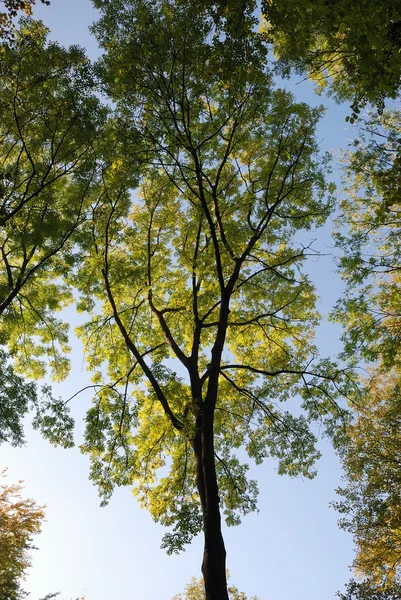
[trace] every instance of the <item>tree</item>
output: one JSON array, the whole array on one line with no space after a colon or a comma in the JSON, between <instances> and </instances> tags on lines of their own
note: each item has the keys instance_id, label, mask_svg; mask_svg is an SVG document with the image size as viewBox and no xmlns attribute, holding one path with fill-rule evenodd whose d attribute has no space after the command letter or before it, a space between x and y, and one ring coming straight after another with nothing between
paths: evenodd
<instances>
[{"instance_id":1,"label":"tree","mask_svg":"<svg viewBox=\"0 0 401 600\"><path fill-rule=\"evenodd\" d=\"M401 593L401 587L399 583L394 583L390 586L384 588L375 586L368 582L356 582L355 580L351 580L347 586L345 594L339 592L337 595L341 600L399 600Z\"/></svg>"},{"instance_id":2,"label":"tree","mask_svg":"<svg viewBox=\"0 0 401 600\"><path fill-rule=\"evenodd\" d=\"M348 194L342 204L343 213L339 219L338 242L343 251L340 267L346 282L345 297L338 303L334 317L345 326L345 343L344 356L353 361L362 360L373 365L364 383L363 401L355 413L355 420L348 430L348 441L342 452L346 476L346 485L339 490L343 498L336 506L344 516L341 522L342 526L353 533L356 544L355 568L363 575L376 582L392 581L399 571L400 563L399 559L401 506L399 492L401 471L398 457L400 446L399 436L401 413L399 401L400 379L399 307L400 301L400 275L399 160L400 113L395 111L371 117L363 126L360 136L354 140L354 147L346 156L346 167L348 175ZM345 221L348 225L348 230L342 226Z\"/></svg>"},{"instance_id":3,"label":"tree","mask_svg":"<svg viewBox=\"0 0 401 600\"><path fill-rule=\"evenodd\" d=\"M317 83L319 88L324 88L330 81L330 86L339 99L353 99L353 119L363 105L369 102L382 108L385 98L395 98L400 89L401 71L401 12L399 4L390 0L365 0L361 1L345 0L330 2L323 0L263 0L262 11L266 20L266 36L274 43L274 50L284 70L294 66L298 72L307 72Z\"/></svg>"},{"instance_id":4,"label":"tree","mask_svg":"<svg viewBox=\"0 0 401 600\"><path fill-rule=\"evenodd\" d=\"M88 191L96 166L94 143L104 116L92 91L90 64L82 51L74 47L67 50L47 41L47 31L42 23L22 21L14 39L2 44L0 59L0 275L0 343L11 353L14 367L28 376L39 378L45 374L45 356L50 357L50 367L55 378L62 379L68 371L68 360L65 355L68 348L67 325L58 320L55 313L71 301L71 294L60 278L73 260L74 250L73 235L86 216L85 211ZM42 423L54 442L60 432L65 432L65 442L70 446L72 421L61 401L52 400L46 388L42 402L38 400L38 394L30 383L23 392L22 382L13 373L7 355L2 351L0 423L1 438L22 442L21 420L31 404L37 405L36 424ZM60 258L64 249L65 259Z\"/></svg>"},{"instance_id":5,"label":"tree","mask_svg":"<svg viewBox=\"0 0 401 600\"><path fill-rule=\"evenodd\" d=\"M93 408L88 412L84 451L92 456L91 474L106 502L115 485L134 485L134 492L156 520L171 529L162 542L169 552L178 551L202 530L205 542L202 568L207 600L227 600L225 549L221 529L221 509L229 525L240 523L240 515L256 509L257 484L247 478L248 465L235 452L242 447L257 464L270 455L279 459L279 473L312 477L318 452L309 421L322 419L327 430L341 413L336 403L338 369L327 361L317 362L312 330L317 320L314 288L300 267L313 250L301 241L302 232L323 224L331 208L324 177L328 161L319 156L314 131L322 110L295 103L290 93L272 88L271 76L265 71L266 50L250 10L238 26L193 2L95 2L103 16L94 29L106 53L97 68L104 87L116 105L114 130L110 131L107 145L110 156L93 200L93 219L82 228L82 254L74 281L82 296L79 307L91 313L91 320L80 329L96 391ZM302 410L295 415L281 408L282 402L300 393Z\"/></svg>"},{"instance_id":6,"label":"tree","mask_svg":"<svg viewBox=\"0 0 401 600\"><path fill-rule=\"evenodd\" d=\"M36 408L36 413L33 425L41 429L45 436L53 440L63 442L66 447L72 443L71 434L73 424L72 420L63 408L62 402L52 398L50 389L45 386L42 390L42 398L38 397L37 386L32 382L27 382L21 377L16 374L5 352L1 350L0 355L0 442L9 442L15 446L23 443L24 437L22 423L22 418L30 408Z\"/></svg>"},{"instance_id":7,"label":"tree","mask_svg":"<svg viewBox=\"0 0 401 600\"><path fill-rule=\"evenodd\" d=\"M197 580L194 576L186 586L183 594L179 594L175 596L172 600L205 600L204 583L202 579ZM243 592L239 592L235 586L231 586L228 588L229 598L231 600L247 600L247 598ZM258 600L258 598L254 597L249 600ZM229 579L229 574L227 574L227 579Z\"/></svg>"},{"instance_id":8,"label":"tree","mask_svg":"<svg viewBox=\"0 0 401 600\"><path fill-rule=\"evenodd\" d=\"M353 534L356 547L356 556L353 565L356 571L377 585L391 584L400 572L401 516L401 505L399 495L401 480L401 463L399 459L401 447L401 412L399 406L400 388L399 373L380 375L376 374L365 383L364 401L360 405L354 424L348 427L348 442L342 453L346 485L337 491L342 497L341 501L333 504L342 516L340 526Z\"/></svg>"},{"instance_id":9,"label":"tree","mask_svg":"<svg viewBox=\"0 0 401 600\"><path fill-rule=\"evenodd\" d=\"M2 3L5 9L6 10L0 11L0 38L6 41L12 39L13 35L12 27L14 18L17 17L18 13L22 11L29 15L32 13L32 8L35 4L37 0L3 0ZM40 0L42 4L48 5L51 3L47 0Z\"/></svg>"},{"instance_id":10,"label":"tree","mask_svg":"<svg viewBox=\"0 0 401 600\"><path fill-rule=\"evenodd\" d=\"M30 553L33 537L40 532L42 523L44 519L44 507L38 506L33 499L22 499L20 493L22 489L21 483L12 485L1 482L0 487L0 600L18 600L25 595L21 587L21 581L30 565ZM2 480L6 476L4 471L2 476Z\"/></svg>"},{"instance_id":11,"label":"tree","mask_svg":"<svg viewBox=\"0 0 401 600\"><path fill-rule=\"evenodd\" d=\"M400 269L401 249L399 241L400 232L399 193L400 186L399 171L400 158L399 145L401 131L400 111L384 112L381 117L372 116L363 126L354 142L353 149L345 155L347 177L346 196L343 201L337 237L338 244L343 252L340 267L347 284L343 300L338 303L334 318L346 325L345 351L348 356L360 357L366 361L381 361L384 369L390 369L399 362L399 323L398 308L400 300ZM343 229L343 223L347 223L347 229Z\"/></svg>"}]
</instances>

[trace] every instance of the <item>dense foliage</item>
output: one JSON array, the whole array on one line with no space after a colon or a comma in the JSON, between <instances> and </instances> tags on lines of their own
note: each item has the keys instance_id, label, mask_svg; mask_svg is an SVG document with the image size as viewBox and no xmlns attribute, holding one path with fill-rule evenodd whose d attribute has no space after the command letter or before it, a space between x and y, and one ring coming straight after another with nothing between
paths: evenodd
<instances>
[{"instance_id":1,"label":"dense foliage","mask_svg":"<svg viewBox=\"0 0 401 600\"><path fill-rule=\"evenodd\" d=\"M400 574L400 557L399 552L400 542L401 506L399 494L401 482L401 464L400 460L401 438L400 381L397 373L382 375L373 373L370 379L365 382L364 401L359 406L355 423L348 428L349 440L343 452L346 485L338 490L342 498L335 506L343 516L339 524L353 534L356 547L354 567L359 574L367 577L378 585L391 582Z\"/></svg>"},{"instance_id":2,"label":"dense foliage","mask_svg":"<svg viewBox=\"0 0 401 600\"><path fill-rule=\"evenodd\" d=\"M340 600L398 600L401 596L401 585L398 583L394 583L389 586L384 587L378 587L367 582L358 582L352 579L347 585L345 593L339 593L337 594Z\"/></svg>"},{"instance_id":3,"label":"dense foliage","mask_svg":"<svg viewBox=\"0 0 401 600\"><path fill-rule=\"evenodd\" d=\"M14 32L13 25L13 19L22 12L28 15L32 15L32 9L36 2L36 0L2 0L2 8L6 10L0 11L0 38L4 41L10 41L13 37ZM48 5L51 3L47 0L40 0L42 4Z\"/></svg>"},{"instance_id":4,"label":"dense foliage","mask_svg":"<svg viewBox=\"0 0 401 600\"><path fill-rule=\"evenodd\" d=\"M354 425L349 428L349 438L343 454L346 477L344 487L340 490L343 500L336 505L344 517L341 521L342 526L353 533L356 546L355 566L359 572L380 584L400 575L399 555L401 506L399 493L401 472L399 461L401 413L400 399L400 276L399 154L400 124L399 110L374 117L363 123L361 134L345 157L348 176L347 195L342 204L343 214L339 220L343 226L336 237L344 253L341 263L341 270L347 282L346 293L337 306L335 318L345 326L344 356L355 362L363 360L374 364L364 383L363 399L356 413Z\"/></svg>"},{"instance_id":5,"label":"dense foliage","mask_svg":"<svg viewBox=\"0 0 401 600\"><path fill-rule=\"evenodd\" d=\"M207 598L226 598L225 553L220 524L221 509L229 525L239 523L241 515L256 509L257 484L247 478L248 467L236 450L243 447L257 464L269 456L278 458L279 472L311 477L319 454L310 422L317 419L328 430L342 413L336 403L339 369L328 361L317 361L312 331L318 320L314 288L301 268L307 256L314 254L307 231L324 223L332 207L324 176L328 157L320 156L314 130L322 111L296 102L290 94L274 87L265 66L267 50L249 9L236 28L228 18L188 0L179 3L134 1L129 2L95 2L103 16L93 28L105 52L97 66L98 77L115 104L114 118L107 132L107 161L92 193L92 218L83 225L80 243L82 254L73 281L82 294L79 307L91 313L91 320L80 329L97 392L88 415L84 451L92 456L91 476L107 501L115 485L134 485L135 493L157 521L173 529L163 539L168 551L178 551L202 530L206 538L203 568ZM299 394L302 409L295 414L281 407L285 401Z\"/></svg>"},{"instance_id":6,"label":"dense foliage","mask_svg":"<svg viewBox=\"0 0 401 600\"><path fill-rule=\"evenodd\" d=\"M361 107L368 102L382 108L385 98L395 98L400 88L401 70L401 8L399 3L392 0L342 0L331 2L324 0L263 0L262 11L266 20L266 34L273 43L275 52L284 70L294 66L299 72L307 72L317 83L319 87L330 86L339 99L351 99L355 117Z\"/></svg>"},{"instance_id":7,"label":"dense foliage","mask_svg":"<svg viewBox=\"0 0 401 600\"><path fill-rule=\"evenodd\" d=\"M68 371L68 339L67 326L55 314L73 298L61 278L73 263L74 234L85 218L88 191L95 168L94 141L103 117L91 88L91 68L82 50L73 47L67 50L47 41L47 30L42 24L25 20L14 38L0 47L0 303L0 343L7 347L15 368L34 378L44 377L46 360L55 379L64 378ZM2 350L0 431L2 439L11 439L15 444L22 441L21 420L29 406L36 406L36 424L42 424L53 442L58 440L67 445L71 444L72 421L62 402L52 400L47 389L43 401L38 401L38 393L32 384L25 385L13 372L6 353Z\"/></svg>"},{"instance_id":8,"label":"dense foliage","mask_svg":"<svg viewBox=\"0 0 401 600\"><path fill-rule=\"evenodd\" d=\"M31 499L22 499L20 493L23 487L19 484L9 486L1 480L0 485L0 600L21 600L25 595L21 587L21 580L30 564L30 551L34 535L39 533L41 529L41 524L44 518L44 510ZM0 477L4 480L5 475L4 471Z\"/></svg>"},{"instance_id":9,"label":"dense foliage","mask_svg":"<svg viewBox=\"0 0 401 600\"><path fill-rule=\"evenodd\" d=\"M346 186L347 193L342 202L337 241L344 254L341 260L341 271L347 283L344 297L338 304L335 316L340 322L347 325L346 343L345 350L347 354L372 362L380 360L386 370L399 363L399 338L400 262L401 257L399 196L400 184L400 148L401 124L399 111L384 112L381 117L373 116L361 125L360 135L355 138L352 149L345 155L345 165L347 177Z\"/></svg>"},{"instance_id":10,"label":"dense foliage","mask_svg":"<svg viewBox=\"0 0 401 600\"><path fill-rule=\"evenodd\" d=\"M62 401L53 399L47 386L40 399L36 386L15 373L42 379L48 370L57 381L68 375L68 329L57 314L73 299L88 318L79 330L93 378L94 402L87 414L83 451L91 456L91 476L106 503L117 485L129 485L154 518L169 529L162 543L168 552L178 552L199 533L204 533L203 584L194 581L186 588L186 597L222 600L246 597L227 585L221 512L230 526L257 507L257 483L249 478L247 457L258 464L267 458L277 459L279 473L313 477L319 453L314 424L335 439L346 469L338 508L344 516L342 526L353 532L357 551L355 566L369 581L349 584L345 598L392 598L399 577L400 487L399 451L400 443L400 264L400 111L383 111L385 98L396 98L400 82L401 15L398 3L347 0L310 2L265 0L261 5L266 21L259 31L254 2L93 0L101 18L92 28L104 53L94 67L77 46L66 50L48 40L44 25L26 19L11 36L10 17L34 3L8 1L0 26L0 286L0 441L23 442L21 419L32 406L36 411L34 422L52 442L71 446L73 423ZM360 121L360 134L345 157L347 179L337 235L346 290L333 315L345 327L343 360L353 367L362 361L374 364L361 389L333 361L319 359L313 336L320 317L316 309L316 292L306 272L308 256L316 256L311 231L324 224L334 207L333 186L327 183L328 157L321 153L314 133L323 109L296 102L292 94L275 87L268 65L271 41L283 73L294 67L312 76L322 89L328 83L338 99L352 99L353 122L364 104L371 101L380 111ZM25 547L43 515L38 508L21 546ZM25 555L10 559L21 576L28 563ZM340 402L346 396L355 412L352 421ZM112 101L108 112L100 107L99 92ZM286 408L289 399L298 401L295 410Z\"/></svg>"}]
</instances>

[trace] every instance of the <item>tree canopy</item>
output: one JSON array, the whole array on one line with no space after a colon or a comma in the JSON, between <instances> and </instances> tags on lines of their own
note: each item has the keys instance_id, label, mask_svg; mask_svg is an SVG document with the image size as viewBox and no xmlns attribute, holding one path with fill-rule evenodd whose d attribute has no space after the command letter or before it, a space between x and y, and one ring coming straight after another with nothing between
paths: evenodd
<instances>
[{"instance_id":1,"label":"tree canopy","mask_svg":"<svg viewBox=\"0 0 401 600\"><path fill-rule=\"evenodd\" d=\"M32 13L32 9L36 2L36 0L3 0L2 3L4 10L0 11L0 38L4 41L10 41L13 37L13 19L21 12L22 12L30 16ZM47 0L39 0L43 4L49 5L51 3Z\"/></svg>"},{"instance_id":2,"label":"tree canopy","mask_svg":"<svg viewBox=\"0 0 401 600\"><path fill-rule=\"evenodd\" d=\"M346 167L348 174L348 193L342 204L343 213L337 239L344 252L340 267L346 281L345 293L335 312L335 318L344 325L344 356L355 362L363 360L372 365L364 383L364 392L355 417L355 422L348 430L349 438L344 450L345 486L339 490L343 500L336 505L344 517L341 521L343 527L353 533L356 546L355 568L368 578L381 584L397 577L400 571L399 540L401 507L399 491L401 469L398 462L400 421L400 354L399 333L400 269L399 170L399 154L400 116L398 110L371 118L362 124L362 130L346 157Z\"/></svg>"},{"instance_id":3,"label":"tree canopy","mask_svg":"<svg viewBox=\"0 0 401 600\"><path fill-rule=\"evenodd\" d=\"M338 490L342 500L334 504L342 516L340 523L341 527L353 534L356 548L356 554L353 566L358 573L366 577L377 586L390 584L400 576L400 562L399 549L401 541L400 533L401 507L399 496L401 477L401 466L399 458L401 413L400 408L400 383L398 374L379 375L375 373L365 384L364 401L360 403L355 423L348 428L349 439L343 453L343 462L345 470L345 485Z\"/></svg>"},{"instance_id":4,"label":"tree canopy","mask_svg":"<svg viewBox=\"0 0 401 600\"><path fill-rule=\"evenodd\" d=\"M399 600L401 593L401 587L399 583L394 583L390 586L384 588L379 586L375 586L366 581L360 582L352 580L347 585L345 593L338 593L337 596L342 600Z\"/></svg>"},{"instance_id":5,"label":"tree canopy","mask_svg":"<svg viewBox=\"0 0 401 600\"><path fill-rule=\"evenodd\" d=\"M91 67L82 50L73 47L67 50L47 41L47 30L40 22L22 21L14 38L1 46L0 65L0 267L0 341L12 357L14 368L31 377L44 377L46 360L55 379L62 379L68 371L68 328L55 314L73 298L60 277L73 263L74 233L85 218L88 189L95 170L94 141L103 117L97 98L92 94ZM65 443L70 444L72 422L61 402L52 400L47 390L42 403L38 399L39 395L31 384L24 387L22 381L13 374L7 355L2 351L0 431L2 439L12 438L14 444L22 441L21 419L31 405L37 405L36 423L46 420L44 428L54 442L62 431L66 434Z\"/></svg>"},{"instance_id":6,"label":"tree canopy","mask_svg":"<svg viewBox=\"0 0 401 600\"><path fill-rule=\"evenodd\" d=\"M72 279L82 295L79 307L91 313L91 320L80 329L96 391L93 408L88 412L84 451L92 456L91 476L107 501L115 485L133 485L135 494L155 519L171 529L162 542L169 552L178 551L203 529L205 540L203 568L207 599L227 599L224 546L220 524L220 509L229 525L240 523L240 515L256 509L257 484L247 478L248 467L237 450L242 447L257 464L269 456L278 459L280 473L312 477L319 454L310 421L322 421L327 432L342 414L336 402L339 369L326 360L319 363L312 330L318 321L314 288L301 266L313 252L308 231L323 224L332 210L325 177L328 157L320 156L314 130L323 110L295 102L291 94L273 87L271 75L265 70L266 50L262 36L254 31L255 20L251 11L241 19L241 31L213 11L190 2L95 2L103 16L93 28L105 52L96 71L116 107L107 143L108 160L92 193L92 219L82 225L80 264ZM301 409L293 413L281 407L285 401L299 394Z\"/></svg>"},{"instance_id":7,"label":"tree canopy","mask_svg":"<svg viewBox=\"0 0 401 600\"><path fill-rule=\"evenodd\" d=\"M265 1L261 5L268 23L258 32L254 2L195 2L191 0L93 0L101 18L92 28L104 53L93 68L79 47L64 49L48 40L44 25L27 20L0 46L0 344L0 439L19 444L23 438L21 419L32 405L36 410L34 422L52 441L72 445L72 421L62 400L54 400L47 386L40 400L35 384L25 382L17 373L40 379L49 371L59 381L68 374L69 329L57 313L73 300L88 319L79 329L93 381L93 406L88 410L83 451L91 458L91 476L106 503L116 486L128 485L155 520L169 529L162 542L169 553L181 551L198 533L204 533L203 585L195 580L186 588L187 597L224 600L246 597L227 585L221 515L232 526L257 507L258 483L248 477L249 463L276 459L279 473L313 478L319 453L315 423L338 443L347 475L338 507L357 544L356 566L370 581L348 586L348 597L372 597L385 581L397 586L400 519L398 451L399 441L399 220L400 114L383 111L384 99L397 97L400 80L400 13L396 3ZM353 368L361 359L375 363L361 393L345 370L329 359L320 359L313 332L319 321L316 291L307 274L308 257L318 255L313 245L314 230L324 224L334 208L334 186L327 182L329 157L321 153L315 130L324 109L310 107L274 85L274 74L267 66L272 41L284 73L294 67L313 76L322 88L329 82L338 99L352 99L353 121L364 103L375 103L381 114L368 116L345 161L348 179L337 236L347 289L333 316L346 326L343 359ZM353 422L342 402L352 387L359 394ZM10 3L8 10L29 9L30 3ZM100 106L99 92L111 101L107 111Z\"/></svg>"},{"instance_id":8,"label":"tree canopy","mask_svg":"<svg viewBox=\"0 0 401 600\"><path fill-rule=\"evenodd\" d=\"M25 595L21 587L21 581L30 565L30 553L33 537L40 532L42 522L45 516L43 507L39 506L31 499L22 499L20 492L23 488L21 484L8 485L4 482L5 472L1 474L0 489L0 600L18 600Z\"/></svg>"},{"instance_id":9,"label":"tree canopy","mask_svg":"<svg viewBox=\"0 0 401 600\"><path fill-rule=\"evenodd\" d=\"M374 0L340 0L332 3L321 0L263 0L262 11L266 21L266 36L273 42L274 50L283 68L294 67L300 72L307 72L317 83L318 87L323 88L329 85L339 99L351 99L355 117L361 107L368 102L382 108L385 98L396 98L400 88L401 74L401 9L399 3L392 0L382 0L378 3Z\"/></svg>"},{"instance_id":10,"label":"tree canopy","mask_svg":"<svg viewBox=\"0 0 401 600\"><path fill-rule=\"evenodd\" d=\"M399 362L398 310L400 289L399 274L400 255L399 172L399 137L401 132L399 111L386 112L380 117L373 116L364 123L350 150L345 156L347 180L346 185L346 194L341 205L342 211L339 221L337 240L343 254L340 267L347 284L343 299L338 304L334 317L346 325L345 351L348 356L358 356L370 362L380 360L385 368L391 368Z\"/></svg>"}]
</instances>

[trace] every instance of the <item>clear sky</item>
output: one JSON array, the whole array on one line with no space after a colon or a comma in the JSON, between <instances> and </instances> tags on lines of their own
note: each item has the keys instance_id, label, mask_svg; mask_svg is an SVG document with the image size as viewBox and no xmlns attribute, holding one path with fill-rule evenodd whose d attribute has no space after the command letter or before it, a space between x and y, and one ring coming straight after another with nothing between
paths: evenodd
<instances>
[{"instance_id":1,"label":"clear sky","mask_svg":"<svg viewBox=\"0 0 401 600\"><path fill-rule=\"evenodd\" d=\"M202 538L197 539L181 556L168 557L160 548L163 529L154 523L146 511L141 510L129 489L117 490L107 508L100 508L96 490L88 479L88 459L77 450L54 449L27 425L27 445L22 448L0 447L0 467L9 466L9 481L25 480L26 495L47 506L47 519L41 535L36 538L33 565L25 586L35 600L50 592L61 591L61 598L69 599L84 595L87 600L167 600L180 591L193 575L199 575L202 552ZM260 484L259 513L245 517L241 526L224 530L228 565L233 583L250 596L256 594L263 600L334 600L336 591L342 588L350 576L348 566L352 560L352 540L337 528L337 515L328 505L335 497L335 489L340 483L340 468L337 460L327 443L322 443L323 457L319 463L319 475L312 481L277 476L274 461L268 461L253 472ZM88 26L97 16L89 0L53 0L50 7L38 6L34 12L51 28L51 37L63 45L76 44L86 47L91 58L97 55L96 41L88 33ZM319 131L323 146L330 150L346 146L348 134L344 120L347 109L313 96L310 84L287 84L300 99L316 104L329 104L329 109ZM320 310L326 314L340 293L340 286L332 259L328 255L309 264L321 298ZM56 387L56 392L66 398L90 382L83 363L82 347L74 340L72 358L72 374L64 384ZM317 333L322 356L339 351L338 328L324 324ZM90 393L85 392L73 401L73 412L77 420L77 444L83 429L82 420L91 399ZM317 238L316 247L327 254L331 252L330 226L309 236ZM67 313L73 329L78 319L71 310Z\"/></svg>"}]
</instances>

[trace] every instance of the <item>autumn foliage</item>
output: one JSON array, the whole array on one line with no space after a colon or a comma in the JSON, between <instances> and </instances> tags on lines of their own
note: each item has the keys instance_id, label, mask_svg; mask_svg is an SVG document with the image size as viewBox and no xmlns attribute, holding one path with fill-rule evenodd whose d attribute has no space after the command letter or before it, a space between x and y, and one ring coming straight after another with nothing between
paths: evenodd
<instances>
[{"instance_id":1,"label":"autumn foliage","mask_svg":"<svg viewBox=\"0 0 401 600\"><path fill-rule=\"evenodd\" d=\"M41 525L45 515L43 506L38 506L33 499L23 499L21 495L22 487L21 482L9 486L5 481L5 471L2 472L0 483L0 600L15 600L22 597L20 583L31 563L30 551L33 547L32 543L33 537L41 531Z\"/></svg>"}]
</instances>

